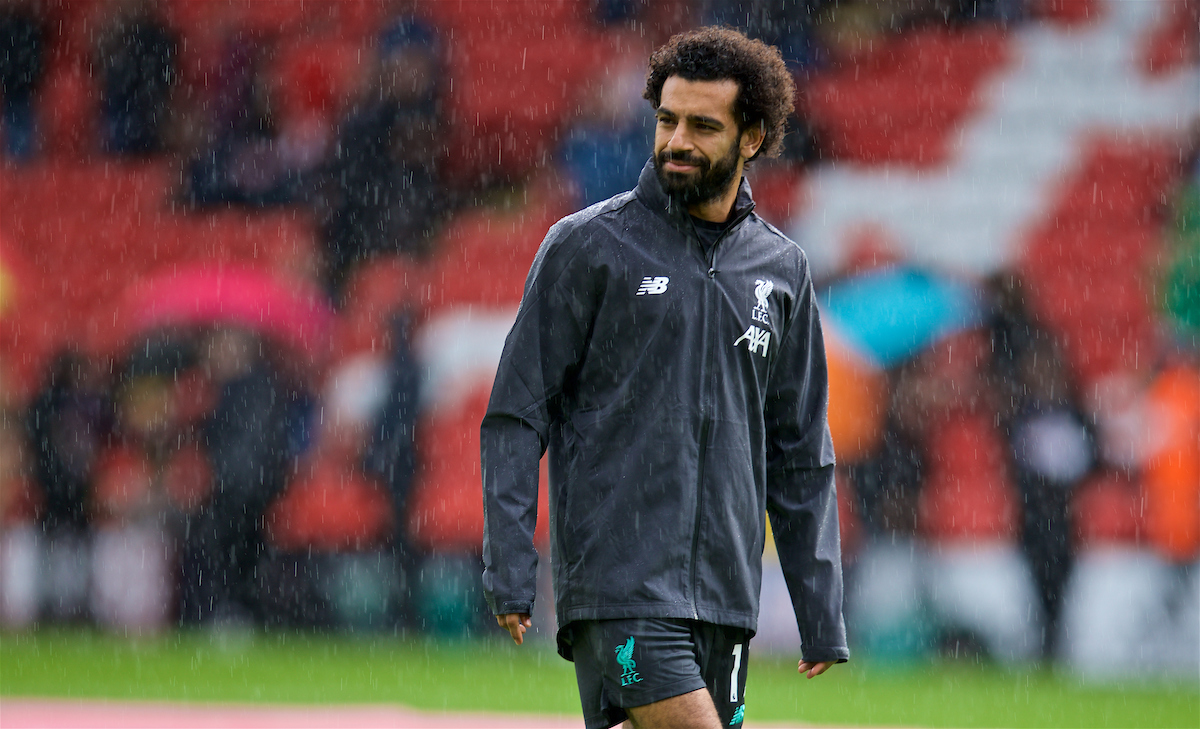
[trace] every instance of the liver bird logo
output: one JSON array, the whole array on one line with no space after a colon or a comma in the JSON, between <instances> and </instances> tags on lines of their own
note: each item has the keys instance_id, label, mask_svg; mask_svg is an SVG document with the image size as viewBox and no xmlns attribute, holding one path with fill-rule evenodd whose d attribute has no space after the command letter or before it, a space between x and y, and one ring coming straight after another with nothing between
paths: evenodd
<instances>
[{"instance_id":1,"label":"liver bird logo","mask_svg":"<svg viewBox=\"0 0 1200 729\"><path fill-rule=\"evenodd\" d=\"M757 309L764 310L768 309L768 297L772 292L774 286L772 280L766 280L758 279L755 286L754 294L757 300Z\"/></svg>"},{"instance_id":2,"label":"liver bird logo","mask_svg":"<svg viewBox=\"0 0 1200 729\"><path fill-rule=\"evenodd\" d=\"M632 657L635 642L634 637L630 636L624 644L618 646L614 649L616 654L616 659L622 670L622 686L627 686L642 680L636 670L636 664Z\"/></svg>"},{"instance_id":3,"label":"liver bird logo","mask_svg":"<svg viewBox=\"0 0 1200 729\"><path fill-rule=\"evenodd\" d=\"M622 668L625 673L633 671L636 666L635 662L632 657L635 639L631 636L624 644L616 647L615 650L617 662Z\"/></svg>"}]
</instances>

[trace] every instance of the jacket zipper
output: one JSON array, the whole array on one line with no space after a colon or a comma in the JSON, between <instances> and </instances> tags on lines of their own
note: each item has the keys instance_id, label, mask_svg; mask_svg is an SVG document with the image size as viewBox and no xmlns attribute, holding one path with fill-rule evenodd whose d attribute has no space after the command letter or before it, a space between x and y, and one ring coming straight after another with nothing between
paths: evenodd
<instances>
[{"instance_id":1,"label":"jacket zipper","mask_svg":"<svg viewBox=\"0 0 1200 729\"><path fill-rule=\"evenodd\" d=\"M696 495L696 510L691 551L690 567L691 577L689 586L692 620L699 619L697 608L698 576L697 566L699 537L703 510L703 488L708 434L710 422L706 415L701 422L698 476Z\"/></svg>"},{"instance_id":2,"label":"jacket zipper","mask_svg":"<svg viewBox=\"0 0 1200 729\"><path fill-rule=\"evenodd\" d=\"M702 252L707 265L705 295L703 300L704 312L704 337L706 348L703 370L700 377L700 407L701 421L694 523L689 569L690 573L688 588L690 592L690 605L693 619L698 619L697 595L698 591L698 551L703 513L703 499L708 437L711 423L709 403L714 382L715 338L709 328L715 322L714 297L710 287L716 276L715 260L718 247L727 234L745 219L753 210L752 204L738 216L714 242L710 250L705 252L694 223L689 216L693 235Z\"/></svg>"}]
</instances>

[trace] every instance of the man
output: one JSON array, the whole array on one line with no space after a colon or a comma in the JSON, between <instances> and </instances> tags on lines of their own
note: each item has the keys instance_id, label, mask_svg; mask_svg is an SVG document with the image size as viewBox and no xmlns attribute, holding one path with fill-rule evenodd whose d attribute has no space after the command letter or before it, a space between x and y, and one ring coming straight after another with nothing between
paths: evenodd
<instances>
[{"instance_id":1,"label":"man","mask_svg":"<svg viewBox=\"0 0 1200 729\"><path fill-rule=\"evenodd\" d=\"M755 215L743 167L760 154L776 154L793 101L793 84L777 51L732 30L711 28L677 36L651 56L645 96L657 110L654 152L635 189L569 216L551 228L532 265L517 318L506 343L481 433L485 517L483 584L493 612L519 645L531 623L537 556L533 544L540 455L550 449L550 520L559 652L575 664L587 727L597 729L629 720L635 728L740 726L743 717L748 641L756 628L767 512L805 645L799 670L812 678L848 658L841 608L842 588L832 448L826 420L826 374L823 343L807 261L797 246Z\"/></svg>"},{"instance_id":2,"label":"man","mask_svg":"<svg viewBox=\"0 0 1200 729\"><path fill-rule=\"evenodd\" d=\"M416 18L401 15L392 19L378 38L372 89L344 120L319 193L328 214L322 225L326 251L328 289L341 302L346 284L356 266L376 256L400 252L418 257L426 253L453 196L442 176L435 130L444 123L438 38L434 30Z\"/></svg>"}]
</instances>

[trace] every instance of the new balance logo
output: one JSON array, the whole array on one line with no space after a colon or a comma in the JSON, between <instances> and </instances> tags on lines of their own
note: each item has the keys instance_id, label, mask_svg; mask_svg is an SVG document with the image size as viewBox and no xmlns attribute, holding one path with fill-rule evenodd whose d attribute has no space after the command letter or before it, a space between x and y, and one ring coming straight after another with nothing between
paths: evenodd
<instances>
[{"instance_id":1,"label":"new balance logo","mask_svg":"<svg viewBox=\"0 0 1200 729\"><path fill-rule=\"evenodd\" d=\"M764 357L766 357L771 334L769 330L762 329L752 325L734 343L735 347L745 340L748 344L748 348L751 353L757 353ZM761 346L762 352L758 351Z\"/></svg>"},{"instance_id":2,"label":"new balance logo","mask_svg":"<svg viewBox=\"0 0 1200 729\"><path fill-rule=\"evenodd\" d=\"M636 293L637 296L645 295L649 294L654 295L662 294L667 290L667 286L669 282L669 277L645 277Z\"/></svg>"}]
</instances>

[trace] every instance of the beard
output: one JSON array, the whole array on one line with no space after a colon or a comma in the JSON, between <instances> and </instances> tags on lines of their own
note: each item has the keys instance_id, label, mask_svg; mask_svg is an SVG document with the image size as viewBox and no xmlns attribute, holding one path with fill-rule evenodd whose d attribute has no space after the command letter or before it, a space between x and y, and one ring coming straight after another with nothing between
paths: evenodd
<instances>
[{"instance_id":1,"label":"beard","mask_svg":"<svg viewBox=\"0 0 1200 729\"><path fill-rule=\"evenodd\" d=\"M726 154L712 162L702 156L683 153L673 153L664 148L655 158L655 168L660 185L667 194L687 206L707 203L720 197L728 191L737 175L737 164L740 154L740 145L735 141ZM669 160L697 166L697 171L692 173L666 172L664 166Z\"/></svg>"}]
</instances>

